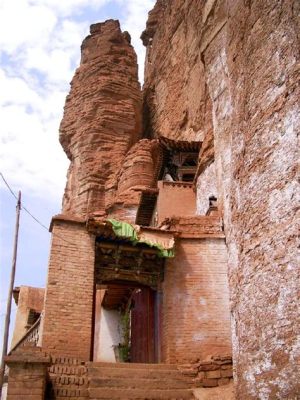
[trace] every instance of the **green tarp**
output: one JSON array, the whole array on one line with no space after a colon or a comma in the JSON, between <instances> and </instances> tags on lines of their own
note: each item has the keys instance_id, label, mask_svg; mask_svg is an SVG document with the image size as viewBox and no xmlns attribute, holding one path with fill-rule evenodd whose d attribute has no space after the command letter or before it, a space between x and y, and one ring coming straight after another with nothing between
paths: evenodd
<instances>
[{"instance_id":1,"label":"green tarp","mask_svg":"<svg viewBox=\"0 0 300 400\"><path fill-rule=\"evenodd\" d=\"M156 248L158 252L159 257L169 258L174 257L174 249L166 249L161 245L157 243L151 243L147 241L138 239L138 234L135 229L132 225L126 222L122 222L114 219L107 219L112 224L112 228L114 233L117 237L129 239L132 244L135 245L138 243L143 243L148 245L148 246Z\"/></svg>"}]
</instances>

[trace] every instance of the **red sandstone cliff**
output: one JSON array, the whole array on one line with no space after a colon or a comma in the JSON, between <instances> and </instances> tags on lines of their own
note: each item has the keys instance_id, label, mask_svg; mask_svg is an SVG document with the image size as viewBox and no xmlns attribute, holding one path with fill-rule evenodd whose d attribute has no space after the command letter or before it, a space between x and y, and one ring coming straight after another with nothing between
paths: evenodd
<instances>
[{"instance_id":1,"label":"red sandstone cliff","mask_svg":"<svg viewBox=\"0 0 300 400\"><path fill-rule=\"evenodd\" d=\"M146 132L154 137L160 135L174 139L187 140L203 140L206 134L212 130L211 102L204 76L204 67L199 49L199 36L202 29L201 18L203 11L201 1L171 1L159 0L149 15L149 19L145 30L142 35L143 42L147 47L145 67L144 102Z\"/></svg>"},{"instance_id":2,"label":"red sandstone cliff","mask_svg":"<svg viewBox=\"0 0 300 400\"><path fill-rule=\"evenodd\" d=\"M117 178L118 186L114 200L114 202L108 211L110 215L127 221L135 224L135 219L140 199L141 191L148 188L156 187L158 176L162 167L163 157L163 152L162 148L157 140L142 139L133 146L127 153Z\"/></svg>"},{"instance_id":3,"label":"red sandstone cliff","mask_svg":"<svg viewBox=\"0 0 300 400\"><path fill-rule=\"evenodd\" d=\"M128 33L122 33L118 21L110 20L91 26L91 34L82 42L82 49L81 62L71 83L71 89L66 101L63 118L60 128L60 141L71 162L68 173L68 179L63 202L63 213L84 217L90 213L102 211L112 202L117 185L116 178L124 157L128 150L141 137L141 95L137 72L137 61L135 52L130 43L130 37Z\"/></svg>"},{"instance_id":4,"label":"red sandstone cliff","mask_svg":"<svg viewBox=\"0 0 300 400\"><path fill-rule=\"evenodd\" d=\"M297 133L300 129L299 91L299 22L300 8L298 0L276 1L255 0L250 2L213 0L158 0L151 14L142 38L147 48L144 94L144 120L148 137L162 135L177 139L187 138L204 140L201 153L197 180L198 212L203 215L207 209L209 195L216 196L223 214L229 255L229 278L233 334L233 343L238 399L251 399L296 398L299 392L297 362L300 352L297 336L299 273L297 267L296 243L299 187L296 182L298 154Z\"/></svg>"}]
</instances>

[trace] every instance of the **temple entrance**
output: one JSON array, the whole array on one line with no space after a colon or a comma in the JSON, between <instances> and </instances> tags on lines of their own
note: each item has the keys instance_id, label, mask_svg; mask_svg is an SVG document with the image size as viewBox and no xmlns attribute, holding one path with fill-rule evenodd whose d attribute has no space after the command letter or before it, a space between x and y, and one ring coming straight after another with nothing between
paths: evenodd
<instances>
[{"instance_id":1,"label":"temple entrance","mask_svg":"<svg viewBox=\"0 0 300 400\"><path fill-rule=\"evenodd\" d=\"M160 326L161 302L160 285L163 278L163 258L159 257L157 250L145 245L132 245L119 240L104 240L100 238L96 243L96 256L95 275L96 285L95 308L94 346L93 361L110 362L160 363Z\"/></svg>"},{"instance_id":2,"label":"temple entrance","mask_svg":"<svg viewBox=\"0 0 300 400\"><path fill-rule=\"evenodd\" d=\"M158 292L149 287L140 285L133 282L129 284L124 282L113 282L106 285L98 285L96 292L95 323L94 346L94 361L115 362L155 363L160 361L160 296Z\"/></svg>"}]
</instances>

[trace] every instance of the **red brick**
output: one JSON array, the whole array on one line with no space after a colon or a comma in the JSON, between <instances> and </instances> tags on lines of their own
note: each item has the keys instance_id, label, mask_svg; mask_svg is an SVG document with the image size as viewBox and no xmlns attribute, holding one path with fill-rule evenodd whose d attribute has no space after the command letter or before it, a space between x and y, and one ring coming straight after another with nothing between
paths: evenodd
<instances>
[{"instance_id":1,"label":"red brick","mask_svg":"<svg viewBox=\"0 0 300 400\"><path fill-rule=\"evenodd\" d=\"M210 355L223 353L227 354L231 352L231 342L228 286L226 273L227 269L226 246L223 239L182 239L177 242L175 250L176 257L166 261L165 276L163 284L163 321L162 326L163 352L164 362L181 363L198 359L203 359ZM216 365L207 369L220 368L213 361L210 365Z\"/></svg>"},{"instance_id":2,"label":"red brick","mask_svg":"<svg viewBox=\"0 0 300 400\"><path fill-rule=\"evenodd\" d=\"M91 352L92 324L94 281L94 236L87 232L85 225L78 222L55 220L53 224L53 233L49 264L48 281L45 303L45 312L43 332L43 348L48 349L51 354L63 354L76 357L85 360L89 360ZM67 367L57 367L63 372L67 373Z\"/></svg>"}]
</instances>

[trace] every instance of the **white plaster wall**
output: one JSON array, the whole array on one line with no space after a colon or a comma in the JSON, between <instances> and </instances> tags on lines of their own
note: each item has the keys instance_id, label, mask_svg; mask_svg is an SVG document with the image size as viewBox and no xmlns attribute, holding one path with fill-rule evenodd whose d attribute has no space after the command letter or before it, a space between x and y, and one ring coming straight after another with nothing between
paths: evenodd
<instances>
[{"instance_id":1,"label":"white plaster wall","mask_svg":"<svg viewBox=\"0 0 300 400\"><path fill-rule=\"evenodd\" d=\"M6 400L7 398L7 383L5 383L2 388L2 394L0 396L1 400Z\"/></svg>"},{"instance_id":2,"label":"white plaster wall","mask_svg":"<svg viewBox=\"0 0 300 400\"><path fill-rule=\"evenodd\" d=\"M94 339L98 341L97 346L97 351L95 355L95 361L110 362L116 362L113 345L118 345L121 341L119 323L120 325L120 313L116 310L106 310L101 307L100 325L99 330L99 337Z\"/></svg>"}]
</instances>

